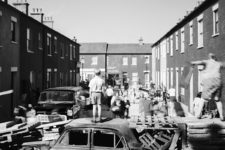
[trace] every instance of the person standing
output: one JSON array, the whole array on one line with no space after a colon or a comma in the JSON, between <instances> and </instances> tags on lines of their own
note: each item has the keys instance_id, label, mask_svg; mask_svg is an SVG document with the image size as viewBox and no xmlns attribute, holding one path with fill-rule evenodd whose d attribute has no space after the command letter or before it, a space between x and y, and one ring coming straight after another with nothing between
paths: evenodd
<instances>
[{"instance_id":1,"label":"person standing","mask_svg":"<svg viewBox=\"0 0 225 150\"><path fill-rule=\"evenodd\" d=\"M101 122L101 101L103 93L104 80L100 77L101 73L102 72L98 69L95 69L95 77L91 80L89 84L90 92L90 96L93 106L93 120L92 120L95 124L97 121ZM96 121L96 118L96 109L98 112L98 117Z\"/></svg>"},{"instance_id":2,"label":"person standing","mask_svg":"<svg viewBox=\"0 0 225 150\"><path fill-rule=\"evenodd\" d=\"M107 104L110 109L111 106L111 100L113 96L114 92L112 86L110 85L108 85L108 88L106 90L106 96Z\"/></svg>"},{"instance_id":3,"label":"person standing","mask_svg":"<svg viewBox=\"0 0 225 150\"><path fill-rule=\"evenodd\" d=\"M202 98L203 100L200 105L197 114L196 114L198 119L201 119L201 113L203 109L204 105L204 101L209 101L212 99L214 99L216 101L216 105L220 116L221 121L224 121L223 110L222 102L220 101L221 89L222 85L221 76L221 68L225 67L225 63L217 61L216 57L213 53L209 53L208 56L209 59L208 60L198 61L191 62L194 68L195 65L203 65L204 67L204 69L202 73L202 84L203 88L202 93Z\"/></svg>"}]
</instances>

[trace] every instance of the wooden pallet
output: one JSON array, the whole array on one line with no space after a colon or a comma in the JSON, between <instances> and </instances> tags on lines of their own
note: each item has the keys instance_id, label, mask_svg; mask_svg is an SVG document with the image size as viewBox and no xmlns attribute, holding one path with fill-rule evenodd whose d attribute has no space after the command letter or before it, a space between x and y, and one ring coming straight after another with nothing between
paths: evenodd
<instances>
[{"instance_id":1,"label":"wooden pallet","mask_svg":"<svg viewBox=\"0 0 225 150\"><path fill-rule=\"evenodd\" d=\"M189 149L194 150L212 150L210 149L217 150L225 150L225 124L223 123L217 123L213 122L207 123L200 122L196 123L187 123L187 142Z\"/></svg>"},{"instance_id":2,"label":"wooden pallet","mask_svg":"<svg viewBox=\"0 0 225 150\"><path fill-rule=\"evenodd\" d=\"M156 129L169 130L173 130L178 128L178 124L170 117L167 116L167 117L150 116L143 117L139 116L132 116L130 120L130 126L136 128L138 126L142 126L147 129Z\"/></svg>"}]
</instances>

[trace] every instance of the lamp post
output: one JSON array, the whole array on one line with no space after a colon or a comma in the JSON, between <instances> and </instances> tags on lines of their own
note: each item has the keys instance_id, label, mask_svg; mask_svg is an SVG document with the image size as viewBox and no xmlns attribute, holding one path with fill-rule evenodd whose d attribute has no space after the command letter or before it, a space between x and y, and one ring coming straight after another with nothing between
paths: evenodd
<instances>
[{"instance_id":1,"label":"lamp post","mask_svg":"<svg viewBox=\"0 0 225 150\"><path fill-rule=\"evenodd\" d=\"M85 61L84 57L81 57L81 61L80 59L82 70L82 78L81 78L83 82L83 68Z\"/></svg>"}]
</instances>

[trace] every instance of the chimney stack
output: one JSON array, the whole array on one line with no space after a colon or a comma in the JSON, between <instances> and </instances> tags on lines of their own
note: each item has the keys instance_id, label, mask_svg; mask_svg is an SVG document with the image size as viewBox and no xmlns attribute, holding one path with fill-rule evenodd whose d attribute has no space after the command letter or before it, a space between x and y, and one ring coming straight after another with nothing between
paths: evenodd
<instances>
[{"instance_id":1,"label":"chimney stack","mask_svg":"<svg viewBox=\"0 0 225 150\"><path fill-rule=\"evenodd\" d=\"M33 8L32 11L33 9L32 13L29 14L33 16L32 17L42 23L43 23L44 13L42 13L42 8Z\"/></svg>"},{"instance_id":2,"label":"chimney stack","mask_svg":"<svg viewBox=\"0 0 225 150\"><path fill-rule=\"evenodd\" d=\"M77 42L77 40L75 36L74 36L72 40L75 42Z\"/></svg>"},{"instance_id":3,"label":"chimney stack","mask_svg":"<svg viewBox=\"0 0 225 150\"><path fill-rule=\"evenodd\" d=\"M143 42L143 38L141 36L139 40L139 45L143 45L144 43Z\"/></svg>"},{"instance_id":4,"label":"chimney stack","mask_svg":"<svg viewBox=\"0 0 225 150\"><path fill-rule=\"evenodd\" d=\"M53 17L44 17L43 23L51 28L53 28L53 24L54 22L52 18Z\"/></svg>"},{"instance_id":5,"label":"chimney stack","mask_svg":"<svg viewBox=\"0 0 225 150\"><path fill-rule=\"evenodd\" d=\"M14 6L19 10L27 15L29 15L29 2L28 4L27 0L17 0L17 2L12 4L14 5L12 6Z\"/></svg>"}]
</instances>

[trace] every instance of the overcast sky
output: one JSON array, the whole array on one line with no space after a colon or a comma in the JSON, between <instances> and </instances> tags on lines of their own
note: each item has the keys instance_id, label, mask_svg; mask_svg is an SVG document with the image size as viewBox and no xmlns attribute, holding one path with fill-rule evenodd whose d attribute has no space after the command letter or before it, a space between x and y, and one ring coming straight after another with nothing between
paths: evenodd
<instances>
[{"instance_id":1,"label":"overcast sky","mask_svg":"<svg viewBox=\"0 0 225 150\"><path fill-rule=\"evenodd\" d=\"M153 43L155 42L174 26L175 26L179 19L184 17L187 11L192 11L197 4L197 0L27 0L30 4L30 11L33 8L42 8L42 9L46 16L52 16L54 20L54 29L67 36L70 38L76 37L79 42L96 42L119 43L137 43L139 38L142 37L145 43ZM18 0L8 0L11 2L15 2Z\"/></svg>"}]
</instances>

